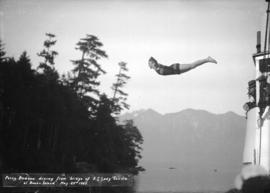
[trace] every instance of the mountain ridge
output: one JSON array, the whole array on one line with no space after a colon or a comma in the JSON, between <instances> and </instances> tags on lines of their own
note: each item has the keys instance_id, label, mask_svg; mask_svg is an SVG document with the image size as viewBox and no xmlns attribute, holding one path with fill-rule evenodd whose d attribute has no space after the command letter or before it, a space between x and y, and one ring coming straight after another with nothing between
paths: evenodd
<instances>
[{"instance_id":1,"label":"mountain ridge","mask_svg":"<svg viewBox=\"0 0 270 193\"><path fill-rule=\"evenodd\" d=\"M149 109L145 109L135 110L131 112L127 112L125 113L120 116L121 118L126 116L135 115L133 114L149 113L153 113L163 116L176 114L188 112L203 112L213 115L224 115L231 114L243 117L245 116L239 115L239 114L229 110L230 111L227 111L223 113L216 113L210 112L206 110L200 109L189 108L174 112L166 113L161 113L151 108L147 108Z\"/></svg>"}]
</instances>

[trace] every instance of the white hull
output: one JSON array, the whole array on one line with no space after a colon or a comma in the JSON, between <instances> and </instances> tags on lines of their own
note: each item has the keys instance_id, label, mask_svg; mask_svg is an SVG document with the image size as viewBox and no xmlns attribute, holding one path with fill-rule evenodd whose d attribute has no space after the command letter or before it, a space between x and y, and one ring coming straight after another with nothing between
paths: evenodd
<instances>
[{"instance_id":1,"label":"white hull","mask_svg":"<svg viewBox=\"0 0 270 193\"><path fill-rule=\"evenodd\" d=\"M261 152L260 165L264 167L268 172L269 174L270 170L270 123L269 116L264 122L261 129L262 129L261 142Z\"/></svg>"},{"instance_id":2,"label":"white hull","mask_svg":"<svg viewBox=\"0 0 270 193\"><path fill-rule=\"evenodd\" d=\"M249 164L260 165L270 173L270 119L269 115L265 118L261 127L261 128L262 129L258 128L257 121L259 118L258 116L259 108L257 107L248 111L247 116L247 120L246 135L244 148L243 157L243 164L245 165Z\"/></svg>"},{"instance_id":3,"label":"white hull","mask_svg":"<svg viewBox=\"0 0 270 193\"><path fill-rule=\"evenodd\" d=\"M258 160L258 152L257 148L258 148L256 144L258 136L257 119L257 115L259 108L257 107L258 108L254 108L248 111L247 116L247 120L246 135L244 148L243 157L243 164L256 164L256 163Z\"/></svg>"}]
</instances>

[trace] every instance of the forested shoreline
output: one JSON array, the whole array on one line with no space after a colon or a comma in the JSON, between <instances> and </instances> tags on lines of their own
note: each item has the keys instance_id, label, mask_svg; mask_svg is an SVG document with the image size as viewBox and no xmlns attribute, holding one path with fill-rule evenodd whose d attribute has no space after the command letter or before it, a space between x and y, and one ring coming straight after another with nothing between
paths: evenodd
<instances>
[{"instance_id":1,"label":"forested shoreline","mask_svg":"<svg viewBox=\"0 0 270 193\"><path fill-rule=\"evenodd\" d=\"M89 173L93 172L104 173L114 173L119 172L137 175L141 171L145 170L137 164L141 156L143 138L138 129L131 120L121 124L117 118L122 110L130 108L126 101L128 94L122 90L130 77L126 74L128 71L126 62L119 62L119 71L112 83L112 97L100 92L98 77L105 73L100 63L100 59L109 57L103 49L103 43L94 35L88 35L77 42L76 49L81 52L81 58L71 61L74 66L73 70L67 74L61 76L56 69L55 58L59 53L52 48L57 43L55 34L47 33L43 49L38 53L41 61L37 69L34 69L27 52L23 52L18 60L7 56L4 42L1 41L0 50L0 156L0 167L1 173L13 173L17 172L26 173ZM130 192L133 188L100 188L98 192ZM89 191L84 188L78 191ZM45 191L54 191L50 189Z\"/></svg>"}]
</instances>

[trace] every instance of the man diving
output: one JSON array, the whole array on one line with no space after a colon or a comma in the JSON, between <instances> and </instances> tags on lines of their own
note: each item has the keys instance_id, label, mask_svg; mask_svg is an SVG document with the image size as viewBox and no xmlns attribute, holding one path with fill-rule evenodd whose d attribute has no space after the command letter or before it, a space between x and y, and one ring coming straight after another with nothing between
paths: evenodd
<instances>
[{"instance_id":1,"label":"man diving","mask_svg":"<svg viewBox=\"0 0 270 193\"><path fill-rule=\"evenodd\" d=\"M150 68L155 70L158 74L163 75L175 75L184 73L201 65L207 63L213 63L217 64L217 61L213 58L209 56L208 58L197 60L191 63L176 63L169 66L161 65L163 64L158 63L156 59L152 57L149 58L148 64Z\"/></svg>"}]
</instances>

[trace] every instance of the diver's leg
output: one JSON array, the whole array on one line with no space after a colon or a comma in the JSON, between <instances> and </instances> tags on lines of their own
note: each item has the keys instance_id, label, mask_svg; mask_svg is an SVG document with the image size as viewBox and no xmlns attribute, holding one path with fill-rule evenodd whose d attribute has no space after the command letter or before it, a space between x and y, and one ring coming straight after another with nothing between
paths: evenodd
<instances>
[{"instance_id":1,"label":"diver's leg","mask_svg":"<svg viewBox=\"0 0 270 193\"><path fill-rule=\"evenodd\" d=\"M180 70L182 74L183 73L195 68L203 64L208 63L217 63L217 61L211 57L210 56L204 59L197 60L191 63L183 64L181 62L180 66Z\"/></svg>"}]
</instances>

